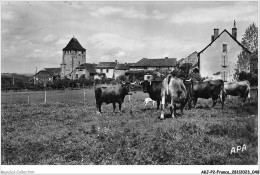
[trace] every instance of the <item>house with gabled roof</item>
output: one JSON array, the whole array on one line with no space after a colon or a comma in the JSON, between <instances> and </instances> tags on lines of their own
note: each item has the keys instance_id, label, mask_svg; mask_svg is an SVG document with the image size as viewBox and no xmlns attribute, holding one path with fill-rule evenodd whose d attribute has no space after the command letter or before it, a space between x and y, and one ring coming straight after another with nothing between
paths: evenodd
<instances>
[{"instance_id":1,"label":"house with gabled roof","mask_svg":"<svg viewBox=\"0 0 260 175\"><path fill-rule=\"evenodd\" d=\"M237 29L234 21L234 25L232 29L232 35L228 30L224 29L219 35L219 29L214 29L214 35L211 36L211 42L203 49L198 53L198 64L200 75L203 77L207 77L215 79L221 79L224 81L232 81L236 80L236 73L238 70L238 56L242 51L246 51L250 54L252 53L240 43L237 39Z\"/></svg>"},{"instance_id":2,"label":"house with gabled roof","mask_svg":"<svg viewBox=\"0 0 260 175\"><path fill-rule=\"evenodd\" d=\"M41 70L34 75L34 81L35 85L37 83L42 83L46 85L49 81L50 82L56 81L55 80L60 78L60 70L61 72L60 68L45 68Z\"/></svg>"},{"instance_id":3,"label":"house with gabled roof","mask_svg":"<svg viewBox=\"0 0 260 175\"><path fill-rule=\"evenodd\" d=\"M86 63L86 49L82 47L78 40L73 36L73 37L66 46L67 47L63 48L62 62L60 67L61 69L61 78L65 78L66 77L70 79L72 79L74 78L73 74L74 75L76 71L76 68L80 66L82 64Z\"/></svg>"},{"instance_id":4,"label":"house with gabled roof","mask_svg":"<svg viewBox=\"0 0 260 175\"><path fill-rule=\"evenodd\" d=\"M124 75L126 71L130 70L130 65L134 64L132 63L126 63L120 64L122 63L117 63L117 65L115 67L114 72L115 78L116 78L121 75Z\"/></svg>"},{"instance_id":5,"label":"house with gabled roof","mask_svg":"<svg viewBox=\"0 0 260 175\"><path fill-rule=\"evenodd\" d=\"M144 58L140 60L136 63L130 66L130 70L148 70L165 71L170 71L174 70L177 64L176 58L172 58L164 57L166 58L152 59Z\"/></svg>"},{"instance_id":6,"label":"house with gabled roof","mask_svg":"<svg viewBox=\"0 0 260 175\"><path fill-rule=\"evenodd\" d=\"M99 62L97 66L95 68L97 73L100 74L105 73L106 77L109 78L115 78L114 71L114 69L117 64L117 60L114 62Z\"/></svg>"},{"instance_id":7,"label":"house with gabled roof","mask_svg":"<svg viewBox=\"0 0 260 175\"><path fill-rule=\"evenodd\" d=\"M77 79L81 77L82 76L83 76L87 79L91 78L95 78L94 77L97 73L95 67L97 65L90 63L86 63L82 64L78 67L76 68L75 73L71 76L73 76L73 79Z\"/></svg>"}]
</instances>

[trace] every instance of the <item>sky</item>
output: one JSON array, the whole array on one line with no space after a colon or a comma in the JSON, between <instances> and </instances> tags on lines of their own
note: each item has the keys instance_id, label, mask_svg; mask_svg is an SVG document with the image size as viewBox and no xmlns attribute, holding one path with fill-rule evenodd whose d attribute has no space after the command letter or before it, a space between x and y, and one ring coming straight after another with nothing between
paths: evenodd
<instances>
[{"instance_id":1,"label":"sky","mask_svg":"<svg viewBox=\"0 0 260 175\"><path fill-rule=\"evenodd\" d=\"M247 27L254 22L258 27L258 5L257 1L201 1L194 2L190 1L90 1L86 2L82 1L78 2L74 1L50 1L46 2L42 1L2 1L1 6L1 73L34 73L44 68L60 67L62 59L62 50L74 36L86 50L86 63L94 63L117 60L120 64L127 62L131 63L136 62L143 58L162 58L167 57L180 59L186 57L195 51L199 52L210 43L214 28L219 28L219 33L226 29L231 33L233 25L233 21L236 20L237 32L237 38L240 42Z\"/></svg>"}]
</instances>

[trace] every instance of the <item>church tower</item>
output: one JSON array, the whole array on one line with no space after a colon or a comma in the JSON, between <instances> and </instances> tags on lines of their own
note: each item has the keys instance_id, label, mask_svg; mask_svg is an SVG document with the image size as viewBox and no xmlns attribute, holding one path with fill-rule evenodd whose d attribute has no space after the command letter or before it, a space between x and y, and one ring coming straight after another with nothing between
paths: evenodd
<instances>
[{"instance_id":1,"label":"church tower","mask_svg":"<svg viewBox=\"0 0 260 175\"><path fill-rule=\"evenodd\" d=\"M70 79L72 79L73 75L72 77L73 72L76 70L76 67L79 67L81 64L86 63L86 49L81 46L81 45L75 37L73 35L73 37L69 42L65 48L63 48L62 62L61 65L61 78L65 78L66 77Z\"/></svg>"}]
</instances>

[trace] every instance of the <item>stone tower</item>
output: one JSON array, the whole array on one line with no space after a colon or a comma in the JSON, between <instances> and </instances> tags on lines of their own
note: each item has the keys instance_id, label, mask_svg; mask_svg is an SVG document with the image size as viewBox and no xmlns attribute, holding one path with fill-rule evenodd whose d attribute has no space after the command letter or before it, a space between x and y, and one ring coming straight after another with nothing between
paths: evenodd
<instances>
[{"instance_id":1,"label":"stone tower","mask_svg":"<svg viewBox=\"0 0 260 175\"><path fill-rule=\"evenodd\" d=\"M73 37L69 42L65 48L63 48L62 62L61 65L61 78L65 78L66 77L70 79L72 79L73 76L72 75L76 68L77 67L84 63L86 63L86 49L81 46L81 45L75 37Z\"/></svg>"}]
</instances>

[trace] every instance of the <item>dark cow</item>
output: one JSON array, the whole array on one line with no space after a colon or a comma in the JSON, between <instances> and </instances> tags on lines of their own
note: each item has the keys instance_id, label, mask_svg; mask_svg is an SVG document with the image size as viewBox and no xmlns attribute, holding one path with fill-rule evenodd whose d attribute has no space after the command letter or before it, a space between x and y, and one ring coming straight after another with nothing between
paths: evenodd
<instances>
[{"instance_id":1,"label":"dark cow","mask_svg":"<svg viewBox=\"0 0 260 175\"><path fill-rule=\"evenodd\" d=\"M170 104L170 110L173 118L176 113L176 104L180 104L181 115L182 113L183 115L183 109L185 105L186 97L187 94L185 86L182 79L175 77L174 77L171 75L167 75L165 79L164 79L162 83L161 94L161 117L159 118L163 119L164 117L164 112L165 104L168 103Z\"/></svg>"},{"instance_id":2,"label":"dark cow","mask_svg":"<svg viewBox=\"0 0 260 175\"><path fill-rule=\"evenodd\" d=\"M243 99L243 103L245 102L247 97L248 97L249 101L250 99L250 83L247 81L242 81L240 82L225 82L224 89L225 87L225 96L229 95L234 96L239 96Z\"/></svg>"},{"instance_id":3,"label":"dark cow","mask_svg":"<svg viewBox=\"0 0 260 175\"><path fill-rule=\"evenodd\" d=\"M157 109L159 109L161 98L161 93L162 81L149 81L145 80L145 81L139 83L142 85L143 85L143 91L144 93L148 93L150 98L155 101L157 102Z\"/></svg>"},{"instance_id":4,"label":"dark cow","mask_svg":"<svg viewBox=\"0 0 260 175\"><path fill-rule=\"evenodd\" d=\"M121 107L123 102L126 95L132 95L128 92L130 91L129 83L125 83L127 84L112 85L108 86L99 86L95 87L95 95L97 111L98 109L101 114L101 106L104 101L106 104L113 103L113 110L115 113L116 103L120 104L119 105L119 109L121 112Z\"/></svg>"},{"instance_id":5,"label":"dark cow","mask_svg":"<svg viewBox=\"0 0 260 175\"><path fill-rule=\"evenodd\" d=\"M213 103L212 107L214 107L216 104L219 97L221 97L222 107L223 110L225 97L224 92L224 84L223 80L207 80L209 81L201 82L196 81L195 80L193 89L194 91L194 108L196 105L198 97L199 98L203 98L205 99L212 98L213 102Z\"/></svg>"},{"instance_id":6,"label":"dark cow","mask_svg":"<svg viewBox=\"0 0 260 175\"><path fill-rule=\"evenodd\" d=\"M194 94L193 89L194 83L192 79L191 78L189 79L184 79L183 81L187 92L186 101L185 99L185 104L188 104L188 109L191 109L192 104L191 106L191 104L193 100Z\"/></svg>"}]
</instances>

